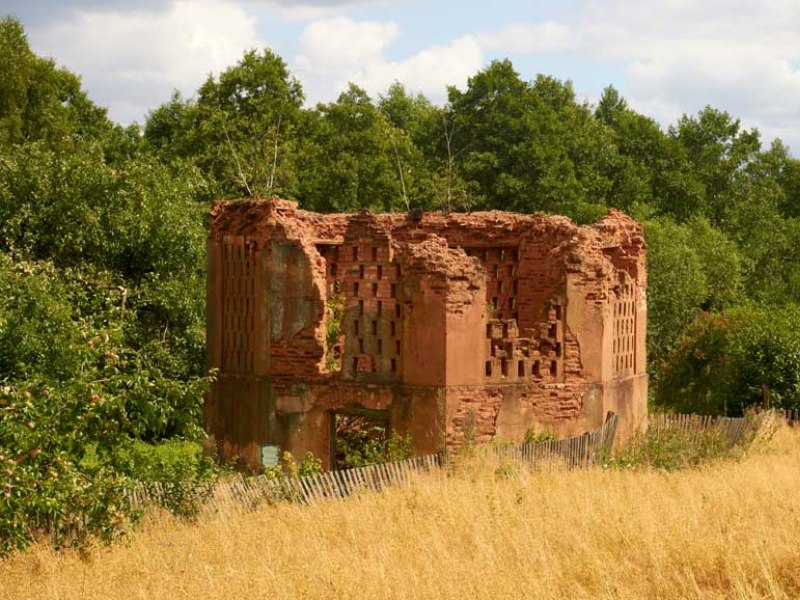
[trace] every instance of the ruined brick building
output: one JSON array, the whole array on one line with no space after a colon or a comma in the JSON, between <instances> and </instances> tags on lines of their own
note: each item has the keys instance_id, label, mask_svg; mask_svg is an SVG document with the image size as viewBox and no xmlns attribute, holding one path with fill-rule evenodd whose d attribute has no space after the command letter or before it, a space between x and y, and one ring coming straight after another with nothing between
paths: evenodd
<instances>
[{"instance_id":1,"label":"ruined brick building","mask_svg":"<svg viewBox=\"0 0 800 600\"><path fill-rule=\"evenodd\" d=\"M624 435L638 428L647 415L647 379L645 367L646 293L645 246L640 225L614 210L595 225L579 227L564 217L491 212L473 213L320 214L299 210L294 202L255 200L215 204L208 244L208 360L219 372L206 404L206 421L223 457L239 456L253 468L286 449L299 458L308 450L330 466L336 415L360 410L385 419L392 431L409 436L418 455L457 448L468 438L480 442L496 437L520 443L530 430L550 430L559 436L581 433L600 425L610 410L620 415Z\"/></svg>"}]
</instances>

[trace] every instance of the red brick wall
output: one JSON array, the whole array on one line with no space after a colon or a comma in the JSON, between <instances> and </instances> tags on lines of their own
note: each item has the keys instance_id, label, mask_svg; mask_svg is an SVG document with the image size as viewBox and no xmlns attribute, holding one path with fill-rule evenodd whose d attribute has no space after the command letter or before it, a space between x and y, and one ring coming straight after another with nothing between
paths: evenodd
<instances>
[{"instance_id":1,"label":"red brick wall","mask_svg":"<svg viewBox=\"0 0 800 600\"><path fill-rule=\"evenodd\" d=\"M300 210L287 201L249 201L214 205L209 240L209 362L224 374L226 384L215 386L208 403L208 421L218 439L228 440L225 453L246 447L250 457L257 444L276 441L294 451L326 448L328 414L346 405L370 407L387 405L392 411L392 428L421 435L420 447L458 446L469 436L480 442L499 435L518 441L534 426L545 424L561 432L596 426L611 405L638 419L646 412L646 378L644 368L645 288L645 246L639 225L615 211L593 226L580 228L566 218L502 213L445 214L321 215ZM328 370L328 301L335 293L343 297L340 370ZM243 415L243 407L268 423L242 429L231 424ZM606 382L625 380L645 377L645 382L604 391ZM267 382L271 393L252 396L245 391Z\"/></svg>"}]
</instances>

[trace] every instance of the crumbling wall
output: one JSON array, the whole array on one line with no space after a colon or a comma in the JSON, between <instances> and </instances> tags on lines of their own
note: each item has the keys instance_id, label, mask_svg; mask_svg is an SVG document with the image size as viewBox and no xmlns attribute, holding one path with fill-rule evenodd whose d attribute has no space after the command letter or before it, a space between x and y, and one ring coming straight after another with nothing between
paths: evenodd
<instances>
[{"instance_id":1,"label":"crumbling wall","mask_svg":"<svg viewBox=\"0 0 800 600\"><path fill-rule=\"evenodd\" d=\"M341 375L346 379L356 379L360 381L397 381L400 376L402 348L402 312L397 296L397 283L399 276L399 266L395 261L388 228L368 213L362 213L354 216L349 220L343 243L339 250L339 265L343 270L340 281L345 304L345 344Z\"/></svg>"},{"instance_id":2,"label":"crumbling wall","mask_svg":"<svg viewBox=\"0 0 800 600\"><path fill-rule=\"evenodd\" d=\"M496 212L467 214L439 213L320 215L298 209L295 203L279 200L220 203L214 206L209 240L208 323L209 365L221 370L207 401L206 420L226 456L242 455L248 464L257 465L262 444L276 444L298 455L311 450L327 463L332 442L330 424L334 412L354 407L389 411L392 431L411 434L417 453L457 448L467 440L478 442L497 437L520 442L532 428L546 428L562 436L598 427L610 409L625 416L628 433L640 425L646 412L645 344L646 300L645 246L640 226L623 214L613 211L593 227L578 227L566 218ZM331 302L341 302L341 329L333 331Z\"/></svg>"}]
</instances>

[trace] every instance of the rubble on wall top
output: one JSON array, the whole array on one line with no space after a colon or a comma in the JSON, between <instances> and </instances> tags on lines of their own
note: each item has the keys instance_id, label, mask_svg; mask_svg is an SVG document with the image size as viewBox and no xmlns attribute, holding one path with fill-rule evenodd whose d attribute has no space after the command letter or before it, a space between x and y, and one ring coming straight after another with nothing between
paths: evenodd
<instances>
[{"instance_id":1,"label":"rubble on wall top","mask_svg":"<svg viewBox=\"0 0 800 600\"><path fill-rule=\"evenodd\" d=\"M622 212L612 210L595 225L579 227L567 217L540 213L524 214L501 211L492 211L468 213L415 211L398 213L371 213L365 210L354 213L338 213L322 214L300 209L297 202L279 199L250 199L216 202L211 211L211 225L209 236L213 239L223 235L274 236L276 230L284 230L287 238L299 237L327 243L341 243L352 222L368 222L392 232L393 237L411 237L415 231L446 231L450 229L467 229L483 235L476 243L488 245L503 243L511 236L541 232L548 235L558 231L558 237L567 242L577 237L585 239L600 234L604 239L604 245L627 245L643 247L644 243L640 225Z\"/></svg>"},{"instance_id":2,"label":"rubble on wall top","mask_svg":"<svg viewBox=\"0 0 800 600\"><path fill-rule=\"evenodd\" d=\"M549 245L548 255L564 257L566 273L583 274L589 279L612 277L614 269L622 269L637 281L643 272L645 244L641 225L623 213L612 209L594 225L578 226L567 217L541 214L530 215L499 211L466 213L420 212L375 214L365 210L354 213L321 214L300 209L297 202L277 199L254 199L216 202L212 208L209 239L219 241L228 236L246 237L257 249L271 242L285 242L304 247L310 255L317 256L316 245L357 245L388 244L405 254L408 248L419 269L434 273L446 273L451 277L471 279L475 270L481 270L469 255L479 248L512 248L546 239ZM323 261L315 261L315 273L324 281ZM419 244L434 239L439 241ZM641 283L646 286L645 275Z\"/></svg>"},{"instance_id":3,"label":"rubble on wall top","mask_svg":"<svg viewBox=\"0 0 800 600\"><path fill-rule=\"evenodd\" d=\"M467 255L463 250L450 248L446 240L435 234L429 234L422 238L402 245L403 250L402 255L406 258L407 268L411 270L417 270L432 273L439 273L458 276L460 278L482 277L485 273L479 259Z\"/></svg>"}]
</instances>

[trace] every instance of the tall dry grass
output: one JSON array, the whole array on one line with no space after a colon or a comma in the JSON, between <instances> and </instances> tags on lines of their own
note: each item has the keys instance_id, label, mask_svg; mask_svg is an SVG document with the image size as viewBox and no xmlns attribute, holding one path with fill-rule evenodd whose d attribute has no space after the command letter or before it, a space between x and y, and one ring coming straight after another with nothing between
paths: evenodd
<instances>
[{"instance_id":1,"label":"tall dry grass","mask_svg":"<svg viewBox=\"0 0 800 600\"><path fill-rule=\"evenodd\" d=\"M0 564L0 599L178 599L435 598L469 599L578 598L800 598L800 435L779 430L768 451L752 451L740 461L721 462L703 468L672 472L592 469L587 471L516 474L473 465L455 477L425 476L409 488L307 507L291 506L266 507L254 513L221 515L198 524L188 524L163 515L153 518L121 544L91 549L86 559L71 553L59 554L43 543L24 554Z\"/></svg>"}]
</instances>

